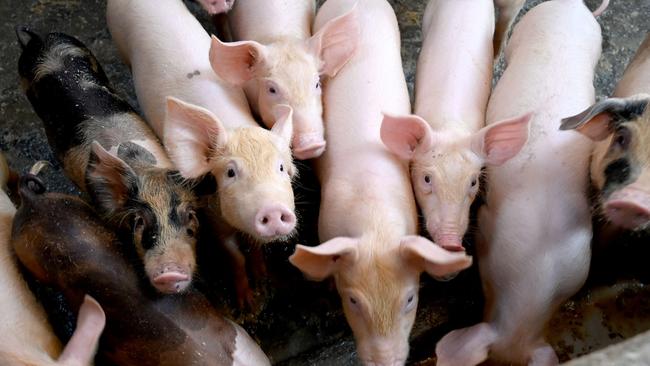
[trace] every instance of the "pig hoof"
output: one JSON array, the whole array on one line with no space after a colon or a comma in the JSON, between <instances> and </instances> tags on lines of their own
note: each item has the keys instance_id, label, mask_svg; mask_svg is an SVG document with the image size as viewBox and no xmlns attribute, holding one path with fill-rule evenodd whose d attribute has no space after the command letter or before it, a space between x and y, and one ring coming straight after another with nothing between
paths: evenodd
<instances>
[{"instance_id":1,"label":"pig hoof","mask_svg":"<svg viewBox=\"0 0 650 366\"><path fill-rule=\"evenodd\" d=\"M168 294L172 294L179 293L183 291L188 287L191 282L190 278L187 274L173 271L165 272L152 279L153 285L156 289L162 293Z\"/></svg>"}]
</instances>

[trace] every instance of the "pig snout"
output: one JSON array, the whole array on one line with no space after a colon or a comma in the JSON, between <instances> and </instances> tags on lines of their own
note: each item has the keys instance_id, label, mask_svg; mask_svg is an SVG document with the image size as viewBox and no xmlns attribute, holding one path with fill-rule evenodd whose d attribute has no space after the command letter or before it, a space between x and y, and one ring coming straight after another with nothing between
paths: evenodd
<instances>
[{"instance_id":1,"label":"pig snout","mask_svg":"<svg viewBox=\"0 0 650 366\"><path fill-rule=\"evenodd\" d=\"M160 267L153 278L152 281L153 286L159 291L163 293L170 294L182 292L188 287L191 282L191 278L189 274L190 270L189 269L175 263L167 263Z\"/></svg>"},{"instance_id":2,"label":"pig snout","mask_svg":"<svg viewBox=\"0 0 650 366\"><path fill-rule=\"evenodd\" d=\"M321 134L314 133L312 134L298 134L293 138L292 145L292 151L295 158L301 160L305 160L321 156L325 150L326 146L326 142Z\"/></svg>"},{"instance_id":3,"label":"pig snout","mask_svg":"<svg viewBox=\"0 0 650 366\"><path fill-rule=\"evenodd\" d=\"M286 207L282 205L265 205L256 213L254 227L256 232L259 236L267 238L272 237L283 236L291 234L295 228L296 224L296 217L294 213Z\"/></svg>"},{"instance_id":4,"label":"pig snout","mask_svg":"<svg viewBox=\"0 0 650 366\"><path fill-rule=\"evenodd\" d=\"M213 15L227 12L231 9L234 4L235 0L198 0L201 5L209 14Z\"/></svg>"},{"instance_id":5,"label":"pig snout","mask_svg":"<svg viewBox=\"0 0 650 366\"><path fill-rule=\"evenodd\" d=\"M374 340L371 341L360 343L358 345L359 358L364 366L400 366L404 365L408 355L408 345L406 342L398 341L396 345L396 340Z\"/></svg>"},{"instance_id":6,"label":"pig snout","mask_svg":"<svg viewBox=\"0 0 650 366\"><path fill-rule=\"evenodd\" d=\"M613 223L627 229L640 229L646 227L650 222L650 193L630 187L613 193L604 204L604 209L607 216Z\"/></svg>"}]
</instances>

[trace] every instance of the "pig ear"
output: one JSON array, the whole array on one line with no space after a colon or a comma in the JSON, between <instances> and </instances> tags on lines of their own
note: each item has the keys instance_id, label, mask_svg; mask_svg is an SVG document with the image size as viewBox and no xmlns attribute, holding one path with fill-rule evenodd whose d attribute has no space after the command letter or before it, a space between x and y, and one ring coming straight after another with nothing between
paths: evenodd
<instances>
[{"instance_id":1,"label":"pig ear","mask_svg":"<svg viewBox=\"0 0 650 366\"><path fill-rule=\"evenodd\" d=\"M113 212L123 207L129 198L138 192L137 176L130 166L122 160L106 151L97 141L93 141L91 145L91 151L86 176L86 184L93 199L105 210L109 212Z\"/></svg>"},{"instance_id":2,"label":"pig ear","mask_svg":"<svg viewBox=\"0 0 650 366\"><path fill-rule=\"evenodd\" d=\"M105 313L97 301L89 295L86 295L78 313L76 328L71 338L58 359L58 364L65 365L87 365L92 364L99 340L101 334L104 328L106 321Z\"/></svg>"},{"instance_id":3,"label":"pig ear","mask_svg":"<svg viewBox=\"0 0 650 366\"><path fill-rule=\"evenodd\" d=\"M217 37L213 35L209 56L210 62L213 70L221 79L233 85L239 86L259 75L260 71L266 63L266 47L257 42L253 41L227 42L227 43L221 42Z\"/></svg>"},{"instance_id":4,"label":"pig ear","mask_svg":"<svg viewBox=\"0 0 650 366\"><path fill-rule=\"evenodd\" d=\"M404 159L411 160L414 155L416 150L430 150L433 146L433 141L434 137L430 127L427 122L417 115L396 116L384 114L383 121L381 126L380 135L382 141L387 148L395 154Z\"/></svg>"},{"instance_id":5,"label":"pig ear","mask_svg":"<svg viewBox=\"0 0 650 366\"><path fill-rule=\"evenodd\" d=\"M302 271L304 275L312 280L320 281L332 275L339 270L343 262L347 265L352 264L357 261L358 252L357 247L358 243L358 239L345 237L337 237L321 244L315 247L309 247L297 244L294 254L289 257L289 261L296 267Z\"/></svg>"},{"instance_id":6,"label":"pig ear","mask_svg":"<svg viewBox=\"0 0 650 366\"><path fill-rule=\"evenodd\" d=\"M164 124L164 133L163 140L170 156L183 178L196 178L210 171L210 160L213 155L214 151L224 146L227 140L227 134L225 128L215 115L206 109L182 101L172 97L168 97L166 114Z\"/></svg>"},{"instance_id":7,"label":"pig ear","mask_svg":"<svg viewBox=\"0 0 650 366\"><path fill-rule=\"evenodd\" d=\"M309 40L309 47L320 59L322 63L320 73L333 78L343 66L350 60L357 48L360 37L360 29L358 19L358 12L356 3L353 8L345 14L329 21L313 36Z\"/></svg>"},{"instance_id":8,"label":"pig ear","mask_svg":"<svg viewBox=\"0 0 650 366\"><path fill-rule=\"evenodd\" d=\"M293 109L289 105L282 104L276 105L273 109L273 111L275 122L271 130L273 132L277 134L285 141L289 144L291 143L293 132Z\"/></svg>"},{"instance_id":9,"label":"pig ear","mask_svg":"<svg viewBox=\"0 0 650 366\"><path fill-rule=\"evenodd\" d=\"M611 134L620 123L633 120L643 114L650 100L650 96L644 95L639 95L628 98L611 98L598 102L577 115L562 119L560 130L567 130L574 129L595 141L599 141L604 139Z\"/></svg>"},{"instance_id":10,"label":"pig ear","mask_svg":"<svg viewBox=\"0 0 650 366\"><path fill-rule=\"evenodd\" d=\"M403 238L400 243L400 254L404 260L410 264L434 277L440 277L460 271L470 266L472 262L472 257L468 256L463 252L452 252L445 249L421 236L411 235Z\"/></svg>"},{"instance_id":11,"label":"pig ear","mask_svg":"<svg viewBox=\"0 0 650 366\"><path fill-rule=\"evenodd\" d=\"M472 151L484 160L485 164L496 165L500 165L515 156L523 147L528 139L529 129L529 123L532 117L532 112L527 114L487 126L478 131L472 138L471 145Z\"/></svg>"}]
</instances>

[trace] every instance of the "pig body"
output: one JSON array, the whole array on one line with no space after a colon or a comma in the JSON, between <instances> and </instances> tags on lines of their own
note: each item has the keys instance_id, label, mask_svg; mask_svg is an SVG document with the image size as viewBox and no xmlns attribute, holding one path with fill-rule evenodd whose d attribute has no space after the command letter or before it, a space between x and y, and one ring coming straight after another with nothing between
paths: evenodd
<instances>
[{"instance_id":1,"label":"pig body","mask_svg":"<svg viewBox=\"0 0 650 366\"><path fill-rule=\"evenodd\" d=\"M614 92L614 98L601 101L576 116L564 119L562 129L574 128L596 141L591 162L591 176L592 182L600 192L597 203L603 215L618 228L637 230L644 230L650 227L650 170L648 164L650 157L648 150L650 135L648 124L650 117L650 51L650 35L648 35L637 51L636 55L625 71Z\"/></svg>"},{"instance_id":2,"label":"pig body","mask_svg":"<svg viewBox=\"0 0 650 366\"><path fill-rule=\"evenodd\" d=\"M295 233L296 220L291 182L295 172L289 144L292 136L292 119L290 107L277 106L273 111L276 122L271 131L259 127L252 117L243 91L238 87L231 87L217 77L212 70L210 62L220 62L220 55L214 48L218 41L214 38L212 48L209 36L180 0L109 0L107 7L107 22L114 40L123 57L131 66L138 99L151 126L164 143L174 163L184 178L196 178L210 173L216 178L218 190L216 196L210 197L208 207L212 223L218 237L234 258L239 303L251 300L252 293L247 282L244 258L237 245L238 230L257 243L265 243L286 239Z\"/></svg>"},{"instance_id":3,"label":"pig body","mask_svg":"<svg viewBox=\"0 0 650 366\"><path fill-rule=\"evenodd\" d=\"M274 126L275 120L272 111L277 104L287 104L294 109L294 132L292 147L294 156L299 159L307 159L319 156L325 149L323 130L321 88L321 76L334 76L339 68L348 60L354 50L358 29L354 13L334 21L312 37L311 26L316 5L314 0L285 1L281 0L252 0L237 3L229 17L233 38L241 42L225 43L216 42L218 57L212 64L214 70L223 79L235 85L244 86L247 97L252 108L268 127Z\"/></svg>"},{"instance_id":4,"label":"pig body","mask_svg":"<svg viewBox=\"0 0 650 366\"><path fill-rule=\"evenodd\" d=\"M62 291L70 307L76 309L84 293L90 294L100 302L105 311L107 320L99 351L100 356L116 364L131 365L268 365L269 361L258 346L240 327L216 313L203 296L191 290L182 297L162 297L150 294L140 286L137 274L124 257L118 238L101 223L89 206L76 197L46 192L42 182L34 176L28 175L21 180L19 190L22 200L13 225L13 247L21 262L35 278Z\"/></svg>"},{"instance_id":5,"label":"pig body","mask_svg":"<svg viewBox=\"0 0 650 366\"><path fill-rule=\"evenodd\" d=\"M479 190L479 178L484 164L499 165L516 154L526 141L529 116L524 116L483 128L485 121L485 113L492 77L492 37L494 29L494 7L491 1L434 0L429 2L423 17L423 45L418 61L416 80L415 115L394 117L382 125L382 141L394 152L410 162L411 181L416 198L426 219L426 227L436 243L451 250L463 250L462 239L468 226L470 206Z\"/></svg>"},{"instance_id":6,"label":"pig body","mask_svg":"<svg viewBox=\"0 0 650 366\"><path fill-rule=\"evenodd\" d=\"M383 111L403 114L409 112L409 99L401 63L399 33L394 12L385 0L350 0L327 0L316 17L315 30L356 6L359 15L360 37L355 55L336 77L328 82L324 91L327 149L316 162L316 170L322 187L319 220L319 236L323 243L316 247L298 246L289 260L311 279L319 280L333 275L341 298L344 312L354 334L360 359L367 365L402 365L408 356L408 337L415 318L420 274L423 270L439 276L467 267L472 261L462 253L450 253L423 238L414 235L417 231L416 208L408 177L408 167L381 144L380 133Z\"/></svg>"},{"instance_id":7,"label":"pig body","mask_svg":"<svg viewBox=\"0 0 650 366\"><path fill-rule=\"evenodd\" d=\"M159 141L147 125L128 104L113 91L105 74L94 55L77 39L61 33L51 33L43 39L32 32L23 29L17 31L23 50L19 63L19 70L28 99L43 122L50 145L70 178L82 189L89 193L102 216L115 227L132 243L143 262L145 271L154 286L165 294L183 291L190 283L195 267L195 234L198 230L198 221L195 216L196 198L189 185L183 185Z\"/></svg>"},{"instance_id":8,"label":"pig body","mask_svg":"<svg viewBox=\"0 0 650 366\"><path fill-rule=\"evenodd\" d=\"M0 329L3 335L0 350L0 358L4 365L12 366L35 365L51 366L80 365L88 365L92 360L98 339L103 327L103 314L101 309L89 303L85 304L86 316L80 314L77 329L84 334L85 340L73 339L68 345L60 358L62 347L49 325L45 312L29 289L20 272L11 245L11 237L12 223L16 210L9 198L0 187L0 288L3 294L0 298ZM5 186L9 173L5 158L0 154L0 186Z\"/></svg>"},{"instance_id":9,"label":"pig body","mask_svg":"<svg viewBox=\"0 0 650 366\"><path fill-rule=\"evenodd\" d=\"M590 104L594 98L593 79L595 66L600 54L601 31L593 16L580 0L557 0L543 3L532 9L516 26L506 52L507 67L491 96L487 111L488 123L510 116L533 111L529 141L520 153L502 166L489 168L486 205L479 210L479 234L477 238L477 251L486 304L483 323L449 333L435 346L439 365L477 365L490 357L498 360L518 364L543 365L558 364L557 356L543 338L545 324L556 309L582 286L586 278L590 262L591 217L588 199L588 165L591 142L578 134L557 131L562 116Z\"/></svg>"}]
</instances>

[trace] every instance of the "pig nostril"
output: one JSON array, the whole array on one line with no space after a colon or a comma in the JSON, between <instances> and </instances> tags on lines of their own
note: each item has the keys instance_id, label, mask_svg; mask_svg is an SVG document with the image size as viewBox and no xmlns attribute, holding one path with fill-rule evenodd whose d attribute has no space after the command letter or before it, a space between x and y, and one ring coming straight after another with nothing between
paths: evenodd
<instances>
[{"instance_id":1,"label":"pig nostril","mask_svg":"<svg viewBox=\"0 0 650 366\"><path fill-rule=\"evenodd\" d=\"M261 223L263 224L267 224L269 221L268 216L267 218L266 216L262 218Z\"/></svg>"},{"instance_id":2,"label":"pig nostril","mask_svg":"<svg viewBox=\"0 0 650 366\"><path fill-rule=\"evenodd\" d=\"M280 218L280 219L282 222L286 222L288 221L286 215L282 214Z\"/></svg>"}]
</instances>

